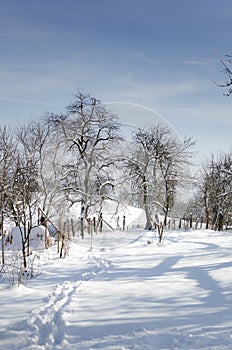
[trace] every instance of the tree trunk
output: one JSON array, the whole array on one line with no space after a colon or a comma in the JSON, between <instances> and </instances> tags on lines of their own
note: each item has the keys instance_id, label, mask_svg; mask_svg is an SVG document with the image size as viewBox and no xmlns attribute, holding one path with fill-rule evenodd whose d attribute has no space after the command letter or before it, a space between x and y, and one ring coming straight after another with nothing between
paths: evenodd
<instances>
[{"instance_id":1,"label":"tree trunk","mask_svg":"<svg viewBox=\"0 0 232 350\"><path fill-rule=\"evenodd\" d=\"M223 231L223 214L220 212L218 216L218 229L219 231Z\"/></svg>"},{"instance_id":2,"label":"tree trunk","mask_svg":"<svg viewBox=\"0 0 232 350\"><path fill-rule=\"evenodd\" d=\"M4 246L4 216L3 211L2 209L1 218L1 230L2 246L2 265L4 265L5 261Z\"/></svg>"},{"instance_id":3,"label":"tree trunk","mask_svg":"<svg viewBox=\"0 0 232 350\"><path fill-rule=\"evenodd\" d=\"M145 229L147 230L151 230L152 228L152 224L149 209L148 196L148 192L146 180L146 178L144 175L143 180L143 204L145 212L146 218L146 224Z\"/></svg>"},{"instance_id":4,"label":"tree trunk","mask_svg":"<svg viewBox=\"0 0 232 350\"><path fill-rule=\"evenodd\" d=\"M159 243L163 242L162 241L162 240L164 232L164 224L160 223L158 226L158 229Z\"/></svg>"},{"instance_id":5,"label":"tree trunk","mask_svg":"<svg viewBox=\"0 0 232 350\"><path fill-rule=\"evenodd\" d=\"M24 240L22 238L22 246L23 260L23 264L25 269L27 266L27 262L26 255L27 257L26 250L26 245Z\"/></svg>"}]
</instances>

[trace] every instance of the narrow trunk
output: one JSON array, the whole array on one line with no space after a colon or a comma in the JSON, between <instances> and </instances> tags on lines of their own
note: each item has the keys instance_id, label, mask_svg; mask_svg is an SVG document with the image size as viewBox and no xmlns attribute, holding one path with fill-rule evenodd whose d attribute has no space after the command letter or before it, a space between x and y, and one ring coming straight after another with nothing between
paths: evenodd
<instances>
[{"instance_id":1,"label":"narrow trunk","mask_svg":"<svg viewBox=\"0 0 232 350\"><path fill-rule=\"evenodd\" d=\"M164 215L165 213L164 220L164 226L168 225L167 224L167 220L169 208L170 199L169 196L169 188L167 182L165 182L165 189L166 193L165 198L165 210Z\"/></svg>"},{"instance_id":2,"label":"narrow trunk","mask_svg":"<svg viewBox=\"0 0 232 350\"><path fill-rule=\"evenodd\" d=\"M25 242L23 242L23 250L22 248L23 256L23 263L25 269L27 266L26 253L26 249Z\"/></svg>"},{"instance_id":3,"label":"narrow trunk","mask_svg":"<svg viewBox=\"0 0 232 350\"><path fill-rule=\"evenodd\" d=\"M1 230L2 246L2 265L4 265L5 261L4 246L4 216L3 211L2 209L1 218Z\"/></svg>"},{"instance_id":4,"label":"narrow trunk","mask_svg":"<svg viewBox=\"0 0 232 350\"><path fill-rule=\"evenodd\" d=\"M24 230L22 240L22 246L23 258L24 268L28 267L27 266L27 259L26 261L27 253L27 248L26 250L28 242L27 231L27 226L26 221L24 225Z\"/></svg>"},{"instance_id":5,"label":"narrow trunk","mask_svg":"<svg viewBox=\"0 0 232 350\"><path fill-rule=\"evenodd\" d=\"M159 243L161 243L163 238L164 230L164 224L160 223L158 227L158 233L159 239Z\"/></svg>"},{"instance_id":6,"label":"narrow trunk","mask_svg":"<svg viewBox=\"0 0 232 350\"><path fill-rule=\"evenodd\" d=\"M145 229L147 230L151 230L152 228L151 218L150 215L149 211L148 196L148 192L146 180L146 178L144 175L143 180L143 204L145 212L146 218L146 224Z\"/></svg>"}]
</instances>

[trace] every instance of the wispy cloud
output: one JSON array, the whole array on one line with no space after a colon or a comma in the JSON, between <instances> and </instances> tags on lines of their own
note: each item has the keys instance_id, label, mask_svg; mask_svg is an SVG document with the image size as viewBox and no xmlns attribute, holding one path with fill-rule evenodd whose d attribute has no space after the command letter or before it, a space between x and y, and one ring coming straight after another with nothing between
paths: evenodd
<instances>
[{"instance_id":1,"label":"wispy cloud","mask_svg":"<svg viewBox=\"0 0 232 350\"><path fill-rule=\"evenodd\" d=\"M189 60L185 60L184 63L185 65L198 66L207 66L215 64L217 61L214 59L207 59L203 60L202 58L202 60L198 59L187 59Z\"/></svg>"},{"instance_id":2,"label":"wispy cloud","mask_svg":"<svg viewBox=\"0 0 232 350\"><path fill-rule=\"evenodd\" d=\"M230 104L226 103L222 101L220 102L215 99L215 101L199 102L197 105L192 103L184 103L180 106L175 104L171 105L161 106L162 113L169 115L173 115L180 120L185 120L192 121L200 126L206 127L207 132L207 126L212 126L216 127L218 125L223 125L230 129L232 127L231 108Z\"/></svg>"},{"instance_id":3,"label":"wispy cloud","mask_svg":"<svg viewBox=\"0 0 232 350\"><path fill-rule=\"evenodd\" d=\"M75 82L77 75L80 79L84 79L85 72L87 72L87 66L75 64L74 66L67 63L56 61L58 62L49 62L27 65L2 65L0 68L0 100L6 100L25 101L29 100L38 100L42 101L41 97L43 96L47 99L49 95L54 96L59 92L65 92L66 89ZM24 97L28 96L28 98Z\"/></svg>"},{"instance_id":4,"label":"wispy cloud","mask_svg":"<svg viewBox=\"0 0 232 350\"><path fill-rule=\"evenodd\" d=\"M163 80L152 82L137 80L130 76L123 76L119 79L114 78L115 88L113 93L117 92L118 97L121 97L124 101L127 97L127 99L136 99L147 98L155 100L160 100L162 99L167 100L170 98L180 97L197 93L200 93L209 89L209 83L206 79L184 80L179 80L165 81ZM113 95L111 91L107 94ZM106 95L107 93L103 94Z\"/></svg>"}]
</instances>

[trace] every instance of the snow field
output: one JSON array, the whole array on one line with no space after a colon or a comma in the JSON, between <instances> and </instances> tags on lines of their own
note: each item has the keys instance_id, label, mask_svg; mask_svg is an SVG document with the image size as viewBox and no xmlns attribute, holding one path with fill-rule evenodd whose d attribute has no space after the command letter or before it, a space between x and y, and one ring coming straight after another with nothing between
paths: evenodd
<instances>
[{"instance_id":1,"label":"snow field","mask_svg":"<svg viewBox=\"0 0 232 350\"><path fill-rule=\"evenodd\" d=\"M231 233L219 233L211 231L166 232L164 244L158 245L153 232L134 231L128 234L127 240L123 240L125 233L116 233L121 241L120 245L116 246L113 232L107 234L107 243L102 248L96 237L92 252L89 248L89 241L85 244L78 238L74 238L70 245L70 255L65 259L57 259L55 252L56 246L41 254L43 273L35 279L28 282L27 286L9 288L4 283L0 284L0 291L2 316L0 322L0 348L39 350L57 349L72 350L76 349L85 350L101 349L106 350L144 350L148 349L167 350L189 350L194 349L209 350L228 350L232 348L232 295L231 291L232 271L231 256L232 238ZM99 241L103 238L99 236Z\"/></svg>"}]
</instances>

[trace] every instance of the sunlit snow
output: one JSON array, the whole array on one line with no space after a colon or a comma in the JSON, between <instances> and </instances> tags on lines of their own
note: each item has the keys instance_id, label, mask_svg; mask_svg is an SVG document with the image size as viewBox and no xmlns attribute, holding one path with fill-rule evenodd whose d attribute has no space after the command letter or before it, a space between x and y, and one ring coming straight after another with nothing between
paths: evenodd
<instances>
[{"instance_id":1,"label":"sunlit snow","mask_svg":"<svg viewBox=\"0 0 232 350\"><path fill-rule=\"evenodd\" d=\"M119 231L108 230L93 236L92 243L88 234L83 241L80 236L74 237L70 240L68 257L60 259L55 244L47 250L39 250L41 274L19 286L10 286L2 274L0 282L0 300L1 306L0 329L0 348L9 350L18 349L38 350L53 349L70 350L74 349L85 350L95 349L114 350L178 349L227 350L232 349L232 294L231 290L232 274L231 254L232 244L232 233L206 230L166 231L163 243L159 245L155 232L147 232L135 227L127 231ZM139 212L135 211L135 223Z\"/></svg>"}]
</instances>

